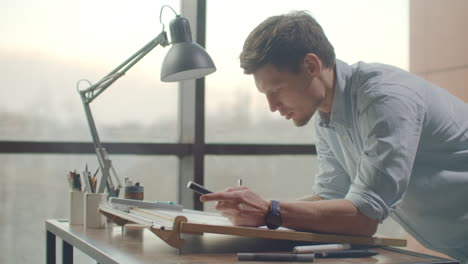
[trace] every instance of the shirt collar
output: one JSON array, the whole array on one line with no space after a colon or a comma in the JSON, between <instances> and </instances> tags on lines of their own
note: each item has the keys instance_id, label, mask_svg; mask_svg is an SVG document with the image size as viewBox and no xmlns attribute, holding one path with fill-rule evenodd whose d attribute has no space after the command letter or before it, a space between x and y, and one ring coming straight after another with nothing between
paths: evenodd
<instances>
[{"instance_id":1,"label":"shirt collar","mask_svg":"<svg viewBox=\"0 0 468 264\"><path fill-rule=\"evenodd\" d=\"M346 63L337 59L335 65L336 78L334 94L330 119L331 126L332 124L337 123L350 127L352 125L351 121L352 119L350 108L350 100L351 98L350 93L351 89L353 72L352 71L352 67Z\"/></svg>"}]
</instances>

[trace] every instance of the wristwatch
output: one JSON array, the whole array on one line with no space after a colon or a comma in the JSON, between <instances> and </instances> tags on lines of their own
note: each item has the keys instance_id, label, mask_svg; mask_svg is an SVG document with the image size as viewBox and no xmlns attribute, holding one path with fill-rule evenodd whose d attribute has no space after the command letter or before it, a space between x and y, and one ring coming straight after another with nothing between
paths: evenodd
<instances>
[{"instance_id":1,"label":"wristwatch","mask_svg":"<svg viewBox=\"0 0 468 264\"><path fill-rule=\"evenodd\" d=\"M283 223L282 218L280 211L280 208L279 201L275 200L271 200L271 204L270 205L269 210L265 218L265 223L268 228L274 230L280 227Z\"/></svg>"}]
</instances>

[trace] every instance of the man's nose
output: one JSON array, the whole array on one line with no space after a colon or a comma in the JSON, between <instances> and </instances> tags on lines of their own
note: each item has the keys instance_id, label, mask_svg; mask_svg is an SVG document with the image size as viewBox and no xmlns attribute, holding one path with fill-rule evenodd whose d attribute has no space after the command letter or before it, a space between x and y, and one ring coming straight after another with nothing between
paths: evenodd
<instances>
[{"instance_id":1,"label":"man's nose","mask_svg":"<svg viewBox=\"0 0 468 264\"><path fill-rule=\"evenodd\" d=\"M270 111L273 112L277 111L279 108L279 104L278 100L274 97L276 96L268 95L266 97L269 105Z\"/></svg>"}]
</instances>

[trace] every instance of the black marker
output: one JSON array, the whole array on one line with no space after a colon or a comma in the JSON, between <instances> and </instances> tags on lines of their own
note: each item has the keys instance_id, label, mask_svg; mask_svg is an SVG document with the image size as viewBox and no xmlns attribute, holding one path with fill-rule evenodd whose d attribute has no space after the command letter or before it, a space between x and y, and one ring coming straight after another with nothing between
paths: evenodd
<instances>
[{"instance_id":1,"label":"black marker","mask_svg":"<svg viewBox=\"0 0 468 264\"><path fill-rule=\"evenodd\" d=\"M368 257L373 256L378 254L378 252L365 250L344 250L344 251L324 252L320 252L314 253L315 257L318 258L351 258Z\"/></svg>"},{"instance_id":2,"label":"black marker","mask_svg":"<svg viewBox=\"0 0 468 264\"><path fill-rule=\"evenodd\" d=\"M203 186L194 182L190 181L187 184L187 188L189 188L198 193L202 195L210 193L212 193L212 191L210 191Z\"/></svg>"},{"instance_id":3,"label":"black marker","mask_svg":"<svg viewBox=\"0 0 468 264\"><path fill-rule=\"evenodd\" d=\"M271 261L271 262L275 261L275 262L279 261L300 262L313 262L314 260L314 254L289 254L267 253L239 253L237 254L239 262L240 261Z\"/></svg>"}]
</instances>

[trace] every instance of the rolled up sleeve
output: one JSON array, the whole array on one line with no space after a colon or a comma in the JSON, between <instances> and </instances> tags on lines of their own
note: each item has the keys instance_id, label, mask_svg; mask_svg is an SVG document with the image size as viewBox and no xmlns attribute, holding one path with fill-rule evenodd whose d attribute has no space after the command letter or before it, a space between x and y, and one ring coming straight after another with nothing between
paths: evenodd
<instances>
[{"instance_id":1,"label":"rolled up sleeve","mask_svg":"<svg viewBox=\"0 0 468 264\"><path fill-rule=\"evenodd\" d=\"M399 93L389 94L381 95L374 95L368 103L362 105L361 113L357 119L359 127L363 136L363 145L356 174L345 199L349 199L362 213L371 218L382 221L389 216L392 211L404 197L409 181L419 142L424 114L423 107L418 103L418 99L410 96L405 96ZM398 86L397 90L403 88Z\"/></svg>"}]
</instances>

